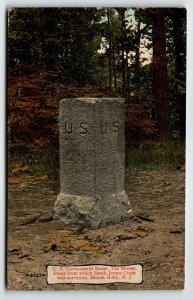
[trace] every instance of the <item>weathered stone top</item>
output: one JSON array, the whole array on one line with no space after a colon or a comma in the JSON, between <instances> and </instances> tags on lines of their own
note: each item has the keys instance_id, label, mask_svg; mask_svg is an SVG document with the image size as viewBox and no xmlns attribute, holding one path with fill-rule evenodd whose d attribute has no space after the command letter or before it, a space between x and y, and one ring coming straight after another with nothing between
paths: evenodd
<instances>
[{"instance_id":1,"label":"weathered stone top","mask_svg":"<svg viewBox=\"0 0 193 300\"><path fill-rule=\"evenodd\" d=\"M61 100L60 105L64 102L71 101L80 101L88 103L95 104L96 102L100 102L100 103L105 101L112 102L118 102L122 103L124 102L124 98L118 97L120 98L94 98L90 97L84 98L84 97L82 98L65 98Z\"/></svg>"}]
</instances>

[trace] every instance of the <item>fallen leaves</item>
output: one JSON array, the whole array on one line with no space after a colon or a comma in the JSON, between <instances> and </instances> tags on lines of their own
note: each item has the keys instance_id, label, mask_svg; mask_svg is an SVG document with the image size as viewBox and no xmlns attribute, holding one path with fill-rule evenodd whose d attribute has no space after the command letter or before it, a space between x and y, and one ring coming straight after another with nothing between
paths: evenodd
<instances>
[{"instance_id":1,"label":"fallen leaves","mask_svg":"<svg viewBox=\"0 0 193 300\"><path fill-rule=\"evenodd\" d=\"M46 173L45 175L37 177L35 178L38 180L48 180L48 175Z\"/></svg>"},{"instance_id":2,"label":"fallen leaves","mask_svg":"<svg viewBox=\"0 0 193 300\"><path fill-rule=\"evenodd\" d=\"M137 235L130 235L126 236L122 235L118 235L116 238L116 240L117 242L127 240L133 239L137 238Z\"/></svg>"},{"instance_id":3,"label":"fallen leaves","mask_svg":"<svg viewBox=\"0 0 193 300\"><path fill-rule=\"evenodd\" d=\"M29 257L29 254L21 251L21 250L17 248L13 248L13 249L8 250L8 254L11 255L17 255L15 256L19 259L21 259Z\"/></svg>"},{"instance_id":4,"label":"fallen leaves","mask_svg":"<svg viewBox=\"0 0 193 300\"><path fill-rule=\"evenodd\" d=\"M177 167L176 168L177 170L184 171L185 173L186 169L186 163L185 162L183 163L179 163Z\"/></svg>"},{"instance_id":5,"label":"fallen leaves","mask_svg":"<svg viewBox=\"0 0 193 300\"><path fill-rule=\"evenodd\" d=\"M117 242L122 241L136 239L138 237L144 237L148 235L148 231L145 227L141 226L139 226L132 234L126 235L120 235L116 236L116 240Z\"/></svg>"},{"instance_id":6,"label":"fallen leaves","mask_svg":"<svg viewBox=\"0 0 193 300\"><path fill-rule=\"evenodd\" d=\"M11 184L29 183L33 182L34 180L41 181L45 181L49 179L47 174L40 176L19 176L9 177L8 179L8 183Z\"/></svg>"},{"instance_id":7,"label":"fallen leaves","mask_svg":"<svg viewBox=\"0 0 193 300\"><path fill-rule=\"evenodd\" d=\"M32 166L28 165L26 165L22 167L18 166L20 167L16 167L11 170L11 174L13 175L20 174L25 172L26 174L26 170L28 172L32 172Z\"/></svg>"},{"instance_id":8,"label":"fallen leaves","mask_svg":"<svg viewBox=\"0 0 193 300\"><path fill-rule=\"evenodd\" d=\"M79 238L78 236L74 235L70 235L64 237L59 241L50 242L42 244L42 250L45 252L60 250L66 249L78 251L82 250L83 251L94 251L102 253L106 253L106 249L105 245L100 244L94 241L89 240L85 238Z\"/></svg>"},{"instance_id":9,"label":"fallen leaves","mask_svg":"<svg viewBox=\"0 0 193 300\"><path fill-rule=\"evenodd\" d=\"M8 183L11 184L16 184L32 182L35 180L40 181L44 181L49 180L48 175L46 174L35 173L35 166L34 169L32 165L25 165L23 166L17 166L9 170L8 175Z\"/></svg>"},{"instance_id":10,"label":"fallen leaves","mask_svg":"<svg viewBox=\"0 0 193 300\"><path fill-rule=\"evenodd\" d=\"M146 221L153 222L154 222L154 219L151 218L147 216L139 215L139 219Z\"/></svg>"},{"instance_id":11,"label":"fallen leaves","mask_svg":"<svg viewBox=\"0 0 193 300\"><path fill-rule=\"evenodd\" d=\"M150 218L148 213L146 212L140 211L137 211L133 212L133 220L137 221L144 220L142 221L154 222L154 219Z\"/></svg>"},{"instance_id":12,"label":"fallen leaves","mask_svg":"<svg viewBox=\"0 0 193 300\"><path fill-rule=\"evenodd\" d=\"M8 179L8 183L13 184L18 184L26 181L25 180L25 179L21 177L12 177L14 178L11 177L9 178Z\"/></svg>"},{"instance_id":13,"label":"fallen leaves","mask_svg":"<svg viewBox=\"0 0 193 300\"><path fill-rule=\"evenodd\" d=\"M147 230L143 229L138 229L140 230L135 231L135 235L139 236L140 237L144 237L148 235Z\"/></svg>"}]
</instances>

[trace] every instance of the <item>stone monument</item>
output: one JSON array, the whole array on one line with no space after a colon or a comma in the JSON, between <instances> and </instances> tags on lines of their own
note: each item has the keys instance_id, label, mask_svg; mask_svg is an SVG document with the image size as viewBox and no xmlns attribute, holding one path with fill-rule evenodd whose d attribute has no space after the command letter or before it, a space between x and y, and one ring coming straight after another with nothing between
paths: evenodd
<instances>
[{"instance_id":1,"label":"stone monument","mask_svg":"<svg viewBox=\"0 0 193 300\"><path fill-rule=\"evenodd\" d=\"M94 228L102 227L110 224L114 224L130 218L132 212L130 202L124 188L125 174L125 147L124 124L124 100L121 98L70 98L61 100L59 112L60 142L60 192L54 206L54 219L66 224L79 227Z\"/></svg>"}]
</instances>

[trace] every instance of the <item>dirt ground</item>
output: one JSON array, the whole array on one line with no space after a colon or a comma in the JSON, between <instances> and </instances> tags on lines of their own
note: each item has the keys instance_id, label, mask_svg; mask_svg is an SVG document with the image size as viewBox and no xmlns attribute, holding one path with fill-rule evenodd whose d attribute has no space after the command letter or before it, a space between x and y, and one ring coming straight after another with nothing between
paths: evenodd
<instances>
[{"instance_id":1,"label":"dirt ground","mask_svg":"<svg viewBox=\"0 0 193 300\"><path fill-rule=\"evenodd\" d=\"M32 178L30 182L14 183L8 185L8 216L7 229L8 233L7 244L7 288L14 290L73 290L86 289L107 290L125 289L132 290L155 289L183 289L184 285L184 236L185 212L184 193L185 187L184 172L173 170L168 171L162 170L152 171L133 171L128 173L126 177L126 189L132 204L134 216L128 221L95 230L79 230L55 223L52 219L53 206L58 192L49 180L40 181ZM143 264L143 280L142 284L112 283L100 285L78 284L62 284L48 285L46 279L46 265L83 265L85 264L97 264L120 265ZM67 240L63 247L57 247L57 241ZM85 243L86 241L88 247L84 247Z\"/></svg>"}]
</instances>

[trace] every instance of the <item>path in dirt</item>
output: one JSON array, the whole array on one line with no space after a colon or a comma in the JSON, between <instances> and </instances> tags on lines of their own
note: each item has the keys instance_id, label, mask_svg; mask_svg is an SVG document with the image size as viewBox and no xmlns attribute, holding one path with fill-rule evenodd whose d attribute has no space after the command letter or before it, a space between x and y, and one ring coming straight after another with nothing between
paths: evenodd
<instances>
[{"instance_id":1,"label":"path in dirt","mask_svg":"<svg viewBox=\"0 0 193 300\"><path fill-rule=\"evenodd\" d=\"M8 231L7 246L7 285L9 289L20 290L34 290L101 289L131 289L183 289L184 281L184 211L185 207L184 198L185 183L183 171L163 171L133 171L126 175L126 189L132 204L134 212L134 217L128 221L95 230L79 230L55 223L52 219L52 210L57 194L49 180L42 182L34 180L20 184L10 184L8 188L8 218L7 227ZM46 281L46 265L73 265L96 264L121 265L139 264L143 264L143 284L112 283L100 285L78 284L63 284L49 285Z\"/></svg>"}]
</instances>

